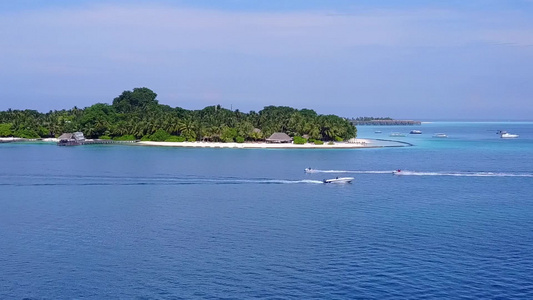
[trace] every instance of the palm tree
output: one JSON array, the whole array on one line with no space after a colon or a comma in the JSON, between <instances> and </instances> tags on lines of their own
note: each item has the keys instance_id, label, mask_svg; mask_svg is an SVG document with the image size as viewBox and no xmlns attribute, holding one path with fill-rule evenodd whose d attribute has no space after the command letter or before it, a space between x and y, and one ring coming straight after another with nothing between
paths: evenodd
<instances>
[{"instance_id":1,"label":"palm tree","mask_svg":"<svg viewBox=\"0 0 533 300\"><path fill-rule=\"evenodd\" d=\"M182 119L179 123L178 127L180 132L182 136L186 137L187 139L191 138L195 139L196 138L195 134L196 132L195 130L197 126L196 126L195 122L192 118L188 117L189 118Z\"/></svg>"}]
</instances>

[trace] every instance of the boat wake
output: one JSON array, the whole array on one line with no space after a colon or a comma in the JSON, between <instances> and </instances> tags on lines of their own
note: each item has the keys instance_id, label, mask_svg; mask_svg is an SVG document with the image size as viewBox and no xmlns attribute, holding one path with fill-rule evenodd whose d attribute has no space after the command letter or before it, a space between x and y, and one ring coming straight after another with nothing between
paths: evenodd
<instances>
[{"instance_id":1,"label":"boat wake","mask_svg":"<svg viewBox=\"0 0 533 300\"><path fill-rule=\"evenodd\" d=\"M362 174L392 174L400 176L445 176L468 177L533 177L533 173L521 173L515 172L511 173L507 172L484 172L480 171L476 172L466 171L443 171L431 172L427 171L423 172L404 170L397 172L397 170L384 171L380 170L366 170L368 171L360 170L326 170L312 169L311 172L306 173L339 173Z\"/></svg>"},{"instance_id":2,"label":"boat wake","mask_svg":"<svg viewBox=\"0 0 533 300\"><path fill-rule=\"evenodd\" d=\"M529 173L516 173L494 172L421 172L402 170L403 171L394 173L394 175L401 176L444 176L465 177L533 177L533 174Z\"/></svg>"},{"instance_id":3,"label":"boat wake","mask_svg":"<svg viewBox=\"0 0 533 300\"><path fill-rule=\"evenodd\" d=\"M182 177L164 176L145 177L141 176L137 177L127 176L90 176L85 175L71 176L54 176L38 175L4 176L0 173L0 186L105 186L126 185L130 186L141 185L159 186L170 185L203 185L207 184L216 185L262 184L323 184L322 180L311 180L307 179L301 180L258 178L217 177L212 178L189 176Z\"/></svg>"},{"instance_id":4,"label":"boat wake","mask_svg":"<svg viewBox=\"0 0 533 300\"><path fill-rule=\"evenodd\" d=\"M288 180L266 179L235 179L223 180L216 179L212 180L209 180L205 183L220 184L322 184L324 181L314 180Z\"/></svg>"},{"instance_id":5,"label":"boat wake","mask_svg":"<svg viewBox=\"0 0 533 300\"><path fill-rule=\"evenodd\" d=\"M390 174L392 173L392 169L391 171L368 171L348 170L324 170L312 169L310 170L306 169L306 173L343 173L362 174Z\"/></svg>"}]
</instances>

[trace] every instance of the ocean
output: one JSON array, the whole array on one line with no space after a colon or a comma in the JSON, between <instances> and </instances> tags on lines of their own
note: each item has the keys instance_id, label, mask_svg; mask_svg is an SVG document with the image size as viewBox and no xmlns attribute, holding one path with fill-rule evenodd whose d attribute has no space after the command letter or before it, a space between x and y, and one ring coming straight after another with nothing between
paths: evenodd
<instances>
[{"instance_id":1,"label":"ocean","mask_svg":"<svg viewBox=\"0 0 533 300\"><path fill-rule=\"evenodd\" d=\"M387 126L358 126L358 138L393 139L411 143L413 147L331 150L299 149L196 149L123 145L95 145L63 147L45 143L0 143L0 299L413 299L533 299L533 122L435 122L409 127ZM356 178L351 184L323 184L322 179L349 176ZM498 129L521 135L515 139L502 139L495 133ZM405 132L405 137L389 137L390 132ZM411 129L421 129L421 135L408 135ZM434 133L445 133L448 138L433 138ZM308 174L303 171L308 166L318 171ZM399 176L391 173L398 169L403 170Z\"/></svg>"}]
</instances>

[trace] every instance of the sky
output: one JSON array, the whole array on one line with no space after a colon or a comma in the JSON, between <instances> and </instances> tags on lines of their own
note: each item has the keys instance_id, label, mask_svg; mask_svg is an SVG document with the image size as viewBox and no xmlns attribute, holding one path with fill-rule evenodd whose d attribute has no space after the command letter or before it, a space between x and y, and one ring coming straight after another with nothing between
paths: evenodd
<instances>
[{"instance_id":1,"label":"sky","mask_svg":"<svg viewBox=\"0 0 533 300\"><path fill-rule=\"evenodd\" d=\"M272 105L314 109L320 114L334 114L344 117L368 116L428 120L533 120L533 0L408 1L302 0L196 0L116 1L19 0L0 2L0 109L33 109L43 112L89 106L96 103L109 103L124 91L146 86L158 94L159 103L187 109L201 109L211 104L246 112Z\"/></svg>"}]
</instances>

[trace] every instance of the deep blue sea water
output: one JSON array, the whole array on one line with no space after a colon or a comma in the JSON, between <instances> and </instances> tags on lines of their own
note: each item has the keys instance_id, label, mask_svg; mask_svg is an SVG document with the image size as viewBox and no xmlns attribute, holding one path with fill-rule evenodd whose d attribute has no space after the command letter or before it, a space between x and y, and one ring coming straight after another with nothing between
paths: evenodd
<instances>
[{"instance_id":1,"label":"deep blue sea water","mask_svg":"<svg viewBox=\"0 0 533 300\"><path fill-rule=\"evenodd\" d=\"M533 299L533 123L454 123L436 122L414 127L358 127L359 137L390 139L389 132L420 130L424 133L396 139L412 143L414 147L346 150L287 150L193 149L106 145L63 147L42 143L0 143L0 299L249 299ZM354 176L355 182L344 185L325 185L319 181L334 176ZM494 133L500 129L521 135L518 139L504 140ZM431 138L437 132L447 133L447 139ZM306 166L323 172L304 174ZM404 176L395 176L390 172L402 168Z\"/></svg>"}]
</instances>

